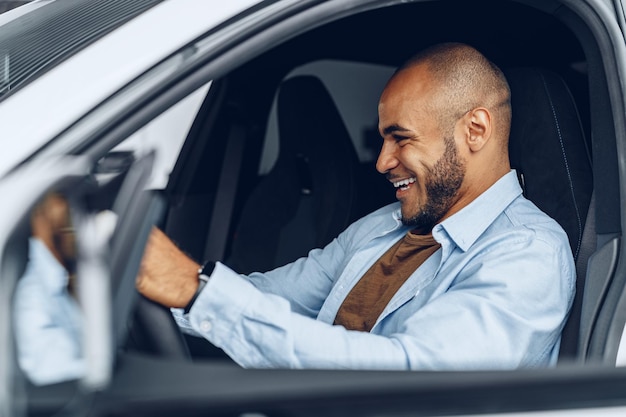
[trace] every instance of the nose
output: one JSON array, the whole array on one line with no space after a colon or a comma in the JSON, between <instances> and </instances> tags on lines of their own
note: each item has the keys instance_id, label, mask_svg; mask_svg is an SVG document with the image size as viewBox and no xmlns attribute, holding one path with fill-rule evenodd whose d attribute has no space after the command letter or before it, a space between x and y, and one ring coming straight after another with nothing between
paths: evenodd
<instances>
[{"instance_id":1,"label":"nose","mask_svg":"<svg viewBox=\"0 0 626 417\"><path fill-rule=\"evenodd\" d=\"M394 168L398 165L398 160L396 156L397 146L395 142L396 141L384 139L383 144L376 163L376 168L379 173L384 174L388 172Z\"/></svg>"}]
</instances>

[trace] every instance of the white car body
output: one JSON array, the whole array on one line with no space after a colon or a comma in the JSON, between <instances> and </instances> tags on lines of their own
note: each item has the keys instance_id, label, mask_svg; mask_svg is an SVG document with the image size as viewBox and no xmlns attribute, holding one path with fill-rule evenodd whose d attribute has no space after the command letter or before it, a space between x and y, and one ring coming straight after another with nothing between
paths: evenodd
<instances>
[{"instance_id":1,"label":"white car body","mask_svg":"<svg viewBox=\"0 0 626 417\"><path fill-rule=\"evenodd\" d=\"M20 94L0 103L0 137L5 138L8 146L0 155L0 176L2 176L37 149L56 136L89 111L150 68L207 31L242 11L259 2L259 0L236 0L224 2L214 2L199 0L176 0L160 3L126 25L106 36L24 87ZM51 0L44 0L22 6L29 11ZM20 16L22 7L9 12Z\"/></svg>"}]
</instances>

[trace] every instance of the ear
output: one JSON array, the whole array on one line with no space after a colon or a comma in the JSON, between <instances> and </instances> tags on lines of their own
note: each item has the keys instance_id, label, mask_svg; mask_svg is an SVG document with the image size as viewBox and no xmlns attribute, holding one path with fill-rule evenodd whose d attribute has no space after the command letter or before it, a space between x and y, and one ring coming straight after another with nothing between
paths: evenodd
<instances>
[{"instance_id":1,"label":"ear","mask_svg":"<svg viewBox=\"0 0 626 417\"><path fill-rule=\"evenodd\" d=\"M465 119L466 121L467 142L469 149L473 152L477 152L481 150L490 139L492 132L492 118L489 110L483 107L479 107L472 110L467 114Z\"/></svg>"}]
</instances>

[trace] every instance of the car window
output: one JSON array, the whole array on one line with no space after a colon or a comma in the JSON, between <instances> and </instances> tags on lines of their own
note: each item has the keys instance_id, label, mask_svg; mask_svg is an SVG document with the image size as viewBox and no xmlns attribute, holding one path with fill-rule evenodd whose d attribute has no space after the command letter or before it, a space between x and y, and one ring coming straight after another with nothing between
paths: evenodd
<instances>
[{"instance_id":1,"label":"car window","mask_svg":"<svg viewBox=\"0 0 626 417\"><path fill-rule=\"evenodd\" d=\"M271 269L307 253L307 249L297 248L316 228L298 221L300 212L306 208L306 202L297 199L283 226L275 217L255 218L251 214L262 214L261 207L286 189L287 185L278 181L272 185L265 185L283 149L283 143L278 132L275 99L282 85L300 76L311 75L320 80L329 92L348 131L360 164L369 164L369 173L378 179L371 181L359 172L357 185L350 184L348 177L337 174L318 188L330 193L332 183L342 183L346 195L354 189L364 198L355 205L366 212L351 212L346 215L350 223L368 212L394 200L389 183L378 186L385 179L372 168L378 149L371 139L376 137L378 95L395 68L414 51L436 40L469 39L509 74L525 67L537 67L540 75L549 70L565 83L564 97L573 96L580 123L586 130L577 136L582 164L583 180L574 186L583 196L572 213L561 218L564 224L572 220L573 244L577 243L588 212L591 177L589 173L589 126L597 123L597 114L589 111L589 73L580 41L557 17L530 7L488 3L506 19L498 21L498 30L513 37L526 30L516 26L514 16L522 15L536 24L534 34L520 51L502 47L488 29L476 34L463 18L464 6L459 3L452 14L440 3L415 3L360 13L326 24L279 44L266 53L246 61L219 80L225 92L224 105L214 109L212 125L203 138L209 146L192 153L203 161L214 161L225 165L219 176L230 179L224 193L233 200L216 216L219 204L212 204L212 196L222 194L206 180L206 167L193 171L193 166L180 161L191 187L177 195L177 206L170 211L166 226L169 233L196 259L211 259L212 255L238 266L240 271L254 271L252 256L257 267ZM524 133L516 133L513 166L521 174L520 179L529 197L543 186L532 189L530 156L538 149L524 143ZM233 134L246 147L240 159L210 159ZM407 24L398 26L401 33L388 34L384 48L367 48L380 43L381 33L371 30L383 21L395 21L399 19ZM269 234L292 237L276 250L284 253L284 258L272 251L269 244L253 245L256 238ZM295 177L303 195L311 195L307 176L297 170L274 174L277 178ZM431 16L437 21L421 27L419 34L411 32L410 16ZM561 203L550 207L538 198L536 203L556 217L564 207ZM295 129L296 133L312 129L325 136L324 129L300 123ZM252 226L271 222L285 229L269 228L262 232ZM217 240L224 240L226 249L212 252L212 244ZM222 227L225 218L230 222L226 232L219 234L212 227ZM329 240L313 241L312 247L322 247ZM565 198L571 199L571 187L563 187ZM242 169L233 171L227 169L240 164ZM543 137L541 131L527 136ZM346 26L356 31L345 34ZM554 158L562 154L557 146ZM567 345L576 344L576 340L569 339ZM327 213L318 218L328 218L332 213ZM451 26L445 16L457 24ZM516 83L516 90L524 92ZM516 125L516 132L524 131ZM193 223L193 232L187 230Z\"/></svg>"}]
</instances>

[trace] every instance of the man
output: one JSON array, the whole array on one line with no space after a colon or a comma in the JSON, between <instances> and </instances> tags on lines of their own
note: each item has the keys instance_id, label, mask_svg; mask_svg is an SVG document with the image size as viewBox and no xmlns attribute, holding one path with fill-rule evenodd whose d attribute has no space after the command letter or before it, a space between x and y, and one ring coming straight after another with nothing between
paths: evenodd
<instances>
[{"instance_id":1,"label":"man","mask_svg":"<svg viewBox=\"0 0 626 417\"><path fill-rule=\"evenodd\" d=\"M501 369L551 365L556 362L561 331L573 299L575 268L566 235L561 228L522 196L515 172L510 169L507 150L511 116L509 87L500 70L472 47L460 44L443 44L427 49L402 66L389 81L379 101L379 129L384 142L376 166L396 188L397 203L380 209L351 225L325 248L312 250L307 257L270 272L240 276L220 263L206 265L199 278L199 265L181 252L160 230L153 231L136 285L144 295L176 310L179 325L190 328L222 349L244 367L391 369Z\"/></svg>"}]
</instances>

